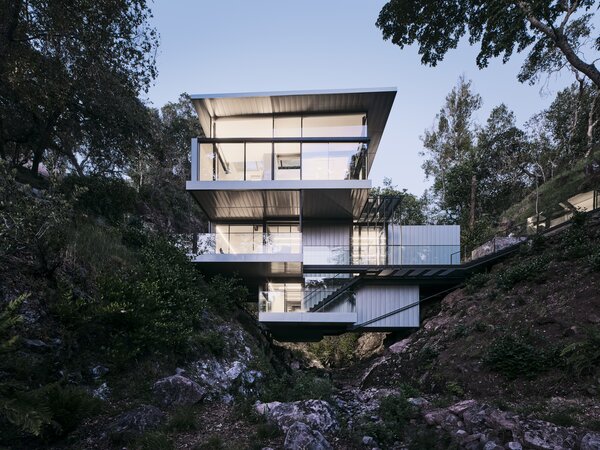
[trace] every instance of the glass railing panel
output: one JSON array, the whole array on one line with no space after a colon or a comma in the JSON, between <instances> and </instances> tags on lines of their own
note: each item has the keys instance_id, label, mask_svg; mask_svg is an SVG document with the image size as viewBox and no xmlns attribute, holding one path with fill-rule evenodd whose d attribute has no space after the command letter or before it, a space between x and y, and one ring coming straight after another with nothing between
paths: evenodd
<instances>
[{"instance_id":1,"label":"glass railing panel","mask_svg":"<svg viewBox=\"0 0 600 450\"><path fill-rule=\"evenodd\" d=\"M304 245L303 250L303 260L306 265L426 265L439 265L460 264L460 245L408 245L404 246L394 245L361 245L360 247L347 245L343 246L320 246Z\"/></svg>"},{"instance_id":2,"label":"glass railing panel","mask_svg":"<svg viewBox=\"0 0 600 450\"><path fill-rule=\"evenodd\" d=\"M298 232L292 232L288 233L230 233L226 235L214 233L210 233L198 234L196 240L196 249L195 254L199 255L206 254L291 254L301 253L302 248L302 234Z\"/></svg>"}]
</instances>

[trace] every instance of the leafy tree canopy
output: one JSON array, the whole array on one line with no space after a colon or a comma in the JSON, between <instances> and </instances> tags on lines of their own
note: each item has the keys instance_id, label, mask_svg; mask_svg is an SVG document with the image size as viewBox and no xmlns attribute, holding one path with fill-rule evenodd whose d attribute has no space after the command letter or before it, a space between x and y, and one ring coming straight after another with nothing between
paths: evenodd
<instances>
[{"instance_id":1,"label":"leafy tree canopy","mask_svg":"<svg viewBox=\"0 0 600 450\"><path fill-rule=\"evenodd\" d=\"M418 44L422 63L434 66L441 61L449 50L456 48L462 37L468 34L470 45L480 43L480 49L476 62L480 68L487 67L491 58L502 56L503 62L507 62L513 54L529 49L529 53L519 75L519 81L535 82L541 73L557 70L567 65L589 78L596 86L600 88L600 70L582 55L583 48L587 46L600 51L600 38L592 39L593 27L591 23L595 6L593 0L500 0L496 1L476 0L452 0L441 2L434 0L413 1L407 0L391 0L382 8L376 24L382 31L384 38L403 48L407 45Z\"/></svg>"}]
</instances>

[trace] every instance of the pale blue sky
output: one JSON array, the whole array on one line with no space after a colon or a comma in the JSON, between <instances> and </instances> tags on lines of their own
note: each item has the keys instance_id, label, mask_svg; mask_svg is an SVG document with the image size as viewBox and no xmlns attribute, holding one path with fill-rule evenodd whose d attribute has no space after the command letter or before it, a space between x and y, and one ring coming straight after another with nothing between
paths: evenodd
<instances>
[{"instance_id":1,"label":"pale blue sky","mask_svg":"<svg viewBox=\"0 0 600 450\"><path fill-rule=\"evenodd\" d=\"M385 0L305 0L297 1L273 0L195 0L155 0L152 6L154 17L153 22L162 37L158 57L159 75L148 96L155 107L176 99L181 92L208 93L375 87L398 87L398 93L371 174L374 185L380 185L384 177L391 177L398 186L420 195L429 184L423 175L420 137L425 129L431 127L445 97L462 73L473 80L473 89L482 95L484 105L478 116L483 122L494 105L504 102L515 112L520 123L549 104L557 90L572 82L572 74L565 73L542 86L524 85L515 80L523 57L518 56L504 66L498 59L485 70L478 70L475 64L476 49L465 44L448 54L443 62L434 68L421 65L416 48L402 49L383 40L375 22Z\"/></svg>"}]
</instances>

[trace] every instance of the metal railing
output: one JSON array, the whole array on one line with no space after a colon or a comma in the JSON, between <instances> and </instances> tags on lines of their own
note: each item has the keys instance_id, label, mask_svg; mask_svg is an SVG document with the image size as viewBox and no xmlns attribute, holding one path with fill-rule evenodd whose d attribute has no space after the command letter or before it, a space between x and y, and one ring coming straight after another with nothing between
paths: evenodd
<instances>
[{"instance_id":1,"label":"metal railing","mask_svg":"<svg viewBox=\"0 0 600 450\"><path fill-rule=\"evenodd\" d=\"M302 233L297 232L281 233L230 233L222 235L217 233L208 233L198 234L193 238L191 247L188 253L193 255L216 254L298 254L302 252Z\"/></svg>"},{"instance_id":2,"label":"metal railing","mask_svg":"<svg viewBox=\"0 0 600 450\"><path fill-rule=\"evenodd\" d=\"M459 260L453 256L460 252L460 245L362 245L303 245L303 260L305 265L439 265L460 264Z\"/></svg>"}]
</instances>

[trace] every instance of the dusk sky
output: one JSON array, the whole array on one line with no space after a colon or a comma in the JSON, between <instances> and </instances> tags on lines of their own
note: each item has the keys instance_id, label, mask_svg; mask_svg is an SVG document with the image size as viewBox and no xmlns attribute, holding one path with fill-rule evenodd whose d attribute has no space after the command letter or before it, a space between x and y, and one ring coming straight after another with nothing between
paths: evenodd
<instances>
[{"instance_id":1,"label":"dusk sky","mask_svg":"<svg viewBox=\"0 0 600 450\"><path fill-rule=\"evenodd\" d=\"M475 64L476 49L465 44L450 52L437 67L422 66L416 48L402 49L383 39L380 31L375 25L378 14L385 1L323 0L284 1L280 0L232 1L157 0L153 3L154 23L161 36L158 58L159 75L148 96L153 105L158 107L169 101L176 100L180 93L212 93L380 87L397 87L398 93L370 177L375 185L380 185L384 177L390 177L397 186L419 195L429 185L421 168L423 158L418 154L422 149L420 138L424 130L431 127L445 97L462 73L473 80L473 89L483 97L484 105L477 118L484 122L491 108L502 102L514 111L520 124L549 104L558 90L574 81L568 72L535 86L518 83L516 77L524 55L518 55L505 65L497 59L486 70L479 70Z\"/></svg>"}]
</instances>

